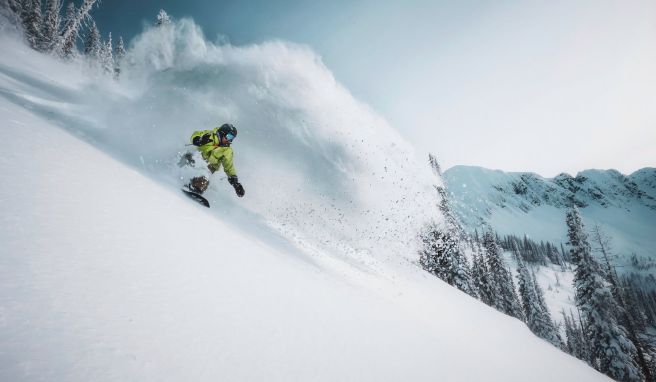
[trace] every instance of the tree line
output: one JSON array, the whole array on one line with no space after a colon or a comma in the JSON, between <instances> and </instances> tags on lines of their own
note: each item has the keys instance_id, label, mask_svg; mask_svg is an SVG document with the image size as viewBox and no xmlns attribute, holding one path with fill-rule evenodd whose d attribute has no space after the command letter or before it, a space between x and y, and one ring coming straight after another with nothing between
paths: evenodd
<instances>
[{"instance_id":1,"label":"tree line","mask_svg":"<svg viewBox=\"0 0 656 382\"><path fill-rule=\"evenodd\" d=\"M550 263L557 265L562 266L571 261L569 255L561 244L559 247L549 242L541 241L539 243L529 238L525 235L521 237L514 235L507 235L500 237L497 234L497 240L500 246L506 251L511 251L517 256L521 257L524 261L535 264L546 265ZM475 232L476 237L479 232Z\"/></svg>"},{"instance_id":2,"label":"tree line","mask_svg":"<svg viewBox=\"0 0 656 382\"><path fill-rule=\"evenodd\" d=\"M64 0L31 0L4 0L0 5L9 10L10 21L20 28L26 41L30 47L38 51L55 55L64 59L69 59L83 56L94 66L98 68L104 73L119 78L126 53L123 37L119 36L115 46L110 31L104 39L91 14L92 9L98 4L98 0L85 0L78 6L71 0L64 5ZM171 18L164 10L160 10L157 19L156 26L171 24ZM77 45L82 44L81 52Z\"/></svg>"}]
</instances>

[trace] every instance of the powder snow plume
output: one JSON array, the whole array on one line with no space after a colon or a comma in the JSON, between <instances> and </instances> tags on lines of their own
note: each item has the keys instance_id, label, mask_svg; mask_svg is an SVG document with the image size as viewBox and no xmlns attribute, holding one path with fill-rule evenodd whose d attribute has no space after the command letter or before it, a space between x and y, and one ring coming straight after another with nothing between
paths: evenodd
<instances>
[{"instance_id":1,"label":"powder snow plume","mask_svg":"<svg viewBox=\"0 0 656 382\"><path fill-rule=\"evenodd\" d=\"M179 155L194 147L185 146L193 130L210 129L226 122L236 125L240 132L234 144L235 163L240 180L246 188L246 198L236 199L222 172L212 175L210 188L206 195L213 205L212 212L225 219L253 218L308 249L338 254L346 258L403 256L414 260L417 232L424 223L437 218L436 197L432 184L436 182L426 163L417 163L412 147L376 113L355 98L338 83L317 54L308 47L280 41L244 46L211 43L192 19L182 19L167 26L148 28L131 42L118 82L94 76L90 70L74 84L79 89L67 101L69 106L52 108L63 126L81 135L123 161L172 186L179 187L191 175L203 173L202 169L191 170L177 167Z\"/></svg>"}]
</instances>

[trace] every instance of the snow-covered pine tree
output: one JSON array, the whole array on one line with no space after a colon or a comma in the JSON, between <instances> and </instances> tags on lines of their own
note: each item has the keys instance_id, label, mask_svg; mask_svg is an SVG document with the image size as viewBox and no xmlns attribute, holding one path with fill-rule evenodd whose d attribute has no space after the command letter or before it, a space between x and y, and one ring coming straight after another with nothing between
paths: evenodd
<instances>
[{"instance_id":1,"label":"snow-covered pine tree","mask_svg":"<svg viewBox=\"0 0 656 382\"><path fill-rule=\"evenodd\" d=\"M636 348L628 338L625 329L619 325L616 315L617 310L613 296L599 264L592 256L591 249L580 215L576 207L572 207L567 212L566 219L571 256L575 267L574 277L575 299L583 317L584 331L590 342L594 366L600 371L617 380L626 381L638 381L643 380L644 376L636 362Z\"/></svg>"},{"instance_id":2,"label":"snow-covered pine tree","mask_svg":"<svg viewBox=\"0 0 656 382\"><path fill-rule=\"evenodd\" d=\"M549 243L547 243L547 256L552 263L556 265L562 265L563 263L560 255L557 249Z\"/></svg>"},{"instance_id":3,"label":"snow-covered pine tree","mask_svg":"<svg viewBox=\"0 0 656 382\"><path fill-rule=\"evenodd\" d=\"M429 163L431 167L431 169L435 172L437 176L442 177L442 172L441 167L436 157L433 155L429 153Z\"/></svg>"},{"instance_id":4,"label":"snow-covered pine tree","mask_svg":"<svg viewBox=\"0 0 656 382\"><path fill-rule=\"evenodd\" d=\"M101 44L100 61L101 67L103 71L107 74L113 74L114 72L115 64L113 56L113 49L112 36L110 31L108 38L105 42Z\"/></svg>"},{"instance_id":5,"label":"snow-covered pine tree","mask_svg":"<svg viewBox=\"0 0 656 382\"><path fill-rule=\"evenodd\" d=\"M645 332L647 328L648 316L647 318L648 306L640 302L639 293L626 277L625 279L619 280L620 285L619 289L621 292L627 309L627 313L632 317L636 330L641 333Z\"/></svg>"},{"instance_id":6,"label":"snow-covered pine tree","mask_svg":"<svg viewBox=\"0 0 656 382\"><path fill-rule=\"evenodd\" d=\"M114 60L115 58L115 66L114 71L116 80L120 76L121 70L121 66L126 53L122 36L119 36L119 39L115 49Z\"/></svg>"},{"instance_id":7,"label":"snow-covered pine tree","mask_svg":"<svg viewBox=\"0 0 656 382\"><path fill-rule=\"evenodd\" d=\"M494 304L492 305L498 310L516 318L523 320L525 319L514 285L511 274L506 267L500 255L499 247L496 241L495 236L492 232L488 231L483 235L483 246L484 252L487 256L487 266L490 276L493 281L495 293L493 297Z\"/></svg>"},{"instance_id":8,"label":"snow-covered pine tree","mask_svg":"<svg viewBox=\"0 0 656 382\"><path fill-rule=\"evenodd\" d=\"M527 326L538 336L548 341L557 347L562 348L562 342L554 325L543 298L541 288L529 271L525 264L520 257L517 257L518 267L518 279L519 293L526 319Z\"/></svg>"},{"instance_id":9,"label":"snow-covered pine tree","mask_svg":"<svg viewBox=\"0 0 656 382\"><path fill-rule=\"evenodd\" d=\"M21 10L21 20L26 40L33 49L41 50L43 43L43 39L41 31L42 21L42 5L40 0L23 0Z\"/></svg>"},{"instance_id":10,"label":"snow-covered pine tree","mask_svg":"<svg viewBox=\"0 0 656 382\"><path fill-rule=\"evenodd\" d=\"M563 316L566 336L566 349L571 355L588 363L591 363L591 358L587 341L581 327L578 324L571 311L569 317L564 310L561 312Z\"/></svg>"},{"instance_id":11,"label":"snow-covered pine tree","mask_svg":"<svg viewBox=\"0 0 656 382\"><path fill-rule=\"evenodd\" d=\"M88 29L87 36L85 40L84 48L84 52L87 58L93 62L97 62L100 60L101 52L101 45L100 34L97 27L95 22L92 21L91 25Z\"/></svg>"},{"instance_id":12,"label":"snow-covered pine tree","mask_svg":"<svg viewBox=\"0 0 656 382\"><path fill-rule=\"evenodd\" d=\"M565 331L566 340L564 346L565 344L564 350L575 357L581 358L574 354L577 348L574 335L572 335L573 327L569 317L565 314L564 310L560 310L563 317L563 324Z\"/></svg>"},{"instance_id":13,"label":"snow-covered pine tree","mask_svg":"<svg viewBox=\"0 0 656 382\"><path fill-rule=\"evenodd\" d=\"M483 256L482 251L478 246L473 247L474 251L472 270L472 282L479 299L484 303L490 306L494 306L495 294L494 283L492 279Z\"/></svg>"},{"instance_id":14,"label":"snow-covered pine tree","mask_svg":"<svg viewBox=\"0 0 656 382\"><path fill-rule=\"evenodd\" d=\"M536 334L541 337L543 336L542 317L542 309L539 303L535 290L535 285L533 284L533 280L523 260L519 256L516 258L518 265L518 276L517 274L518 281L519 295L526 318L526 322L529 328Z\"/></svg>"},{"instance_id":15,"label":"snow-covered pine tree","mask_svg":"<svg viewBox=\"0 0 656 382\"><path fill-rule=\"evenodd\" d=\"M70 57L75 51L76 43L83 21L90 18L89 13L97 0L84 0L77 10L72 2L68 2L64 26L62 31L60 40L62 45L60 50L64 57Z\"/></svg>"},{"instance_id":16,"label":"snow-covered pine tree","mask_svg":"<svg viewBox=\"0 0 656 382\"><path fill-rule=\"evenodd\" d=\"M171 19L167 12L162 9L160 9L159 14L158 12L156 26L160 27L158 26L168 25L171 23Z\"/></svg>"},{"instance_id":17,"label":"snow-covered pine tree","mask_svg":"<svg viewBox=\"0 0 656 382\"><path fill-rule=\"evenodd\" d=\"M599 224L595 224L592 229L591 233L593 242L596 246L595 250L602 255L605 268L605 277L611 287L611 291L616 303L615 305L616 309L615 314L620 324L625 328L630 340L636 348L638 363L647 379L651 380L651 372L645 354L645 348L640 338L640 333L634 317L630 314L629 307L625 299L625 294L621 289L620 281L614 268L610 262L612 247L611 237L607 234Z\"/></svg>"},{"instance_id":18,"label":"snow-covered pine tree","mask_svg":"<svg viewBox=\"0 0 656 382\"><path fill-rule=\"evenodd\" d=\"M451 258L447 255L456 250L457 243L454 239L445 233L445 229L434 223L432 223L421 236L423 245L420 254L420 263L423 269L435 275L441 279L450 283Z\"/></svg>"},{"instance_id":19,"label":"snow-covered pine tree","mask_svg":"<svg viewBox=\"0 0 656 382\"><path fill-rule=\"evenodd\" d=\"M8 11L3 12L6 16L10 22L16 26L22 27L21 15L22 15L22 0L6 0L6 2L0 2L0 5L4 8L8 10Z\"/></svg>"},{"instance_id":20,"label":"snow-covered pine tree","mask_svg":"<svg viewBox=\"0 0 656 382\"><path fill-rule=\"evenodd\" d=\"M462 243L460 243L457 252L453 254L454 261L453 259L451 274L452 272L453 286L454 286L473 297L477 297L473 286L471 273L471 269L463 252L463 248Z\"/></svg>"},{"instance_id":21,"label":"snow-covered pine tree","mask_svg":"<svg viewBox=\"0 0 656 382\"><path fill-rule=\"evenodd\" d=\"M564 261L569 264L570 262L571 264L572 260L570 256L568 251L565 251L563 244L564 243L560 243L560 252Z\"/></svg>"},{"instance_id":22,"label":"snow-covered pine tree","mask_svg":"<svg viewBox=\"0 0 656 382\"><path fill-rule=\"evenodd\" d=\"M420 263L424 269L434 274L438 277L468 294L475 296L474 288L472 286L470 269L466 258L463 254L466 236L450 209L446 189L442 186L435 186L441 201L439 206L444 218L444 224L431 224L421 236L423 247L420 253ZM440 181L440 168L435 156L429 155L429 163Z\"/></svg>"},{"instance_id":23,"label":"snow-covered pine tree","mask_svg":"<svg viewBox=\"0 0 656 382\"><path fill-rule=\"evenodd\" d=\"M556 336L558 335L554 325L547 305L544 297L544 293L537 280L535 273L531 273L533 284L535 289L535 293L540 307L543 313L544 318L547 323L554 329Z\"/></svg>"},{"instance_id":24,"label":"snow-covered pine tree","mask_svg":"<svg viewBox=\"0 0 656 382\"><path fill-rule=\"evenodd\" d=\"M22 2L19 0L5 0L7 1L0 2L0 5L6 8L7 8L13 13L17 15L20 15L22 7Z\"/></svg>"},{"instance_id":25,"label":"snow-covered pine tree","mask_svg":"<svg viewBox=\"0 0 656 382\"><path fill-rule=\"evenodd\" d=\"M506 305L511 312L510 316L511 315L525 322L525 317L519 299L510 268L506 268L506 275L508 279L506 301Z\"/></svg>"},{"instance_id":26,"label":"snow-covered pine tree","mask_svg":"<svg viewBox=\"0 0 656 382\"><path fill-rule=\"evenodd\" d=\"M46 10L42 29L43 41L42 46L43 50L50 52L57 48L59 44L60 16L62 5L61 0L46 0Z\"/></svg>"},{"instance_id":27,"label":"snow-covered pine tree","mask_svg":"<svg viewBox=\"0 0 656 382\"><path fill-rule=\"evenodd\" d=\"M451 267L449 271L450 275L449 277L452 281L450 284L470 295L475 297L475 292L472 284L470 267L464 253L464 249L468 242L467 237L457 218L451 209L450 202L446 189L443 185L439 185L435 187L440 199L440 203L439 208L445 220L446 232L455 242L456 246L450 254L449 252ZM441 181L442 177L441 167L436 157L429 153L429 163L437 178Z\"/></svg>"},{"instance_id":28,"label":"snow-covered pine tree","mask_svg":"<svg viewBox=\"0 0 656 382\"><path fill-rule=\"evenodd\" d=\"M63 22L63 26L62 31L60 34L60 42L61 46L59 47L60 53L63 57L70 57L73 53L75 49L75 45L78 35L77 30L73 31L73 27L76 19L77 11L73 2L69 0L66 10ZM70 31L68 33L65 31Z\"/></svg>"},{"instance_id":29,"label":"snow-covered pine tree","mask_svg":"<svg viewBox=\"0 0 656 382\"><path fill-rule=\"evenodd\" d=\"M424 270L432 273L444 281L468 294L475 296L474 290L472 286L470 270L466 259L462 253L461 245L457 241L455 236L449 233L446 229L435 224L428 227L421 237L422 243L422 248L420 251L420 264Z\"/></svg>"}]
</instances>

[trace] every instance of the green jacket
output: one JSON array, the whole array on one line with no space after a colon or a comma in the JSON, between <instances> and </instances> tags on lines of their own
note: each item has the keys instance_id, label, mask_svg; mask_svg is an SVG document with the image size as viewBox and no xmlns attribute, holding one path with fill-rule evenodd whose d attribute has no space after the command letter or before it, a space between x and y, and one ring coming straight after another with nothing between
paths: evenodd
<instances>
[{"instance_id":1,"label":"green jacket","mask_svg":"<svg viewBox=\"0 0 656 382\"><path fill-rule=\"evenodd\" d=\"M193 144L194 138L203 136L209 133L211 141L197 148L201 153L202 157L208 162L208 167L212 173L219 171L222 165L227 176L237 176L233 161L233 149L229 146L220 145L220 139L218 135L218 128L211 130L194 131L189 141Z\"/></svg>"}]
</instances>

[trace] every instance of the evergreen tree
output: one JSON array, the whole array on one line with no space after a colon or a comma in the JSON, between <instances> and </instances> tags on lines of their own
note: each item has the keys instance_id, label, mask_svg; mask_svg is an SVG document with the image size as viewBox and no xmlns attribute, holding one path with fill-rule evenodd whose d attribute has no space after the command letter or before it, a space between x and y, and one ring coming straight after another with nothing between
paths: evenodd
<instances>
[{"instance_id":1,"label":"evergreen tree","mask_svg":"<svg viewBox=\"0 0 656 382\"><path fill-rule=\"evenodd\" d=\"M420 263L423 269L435 275L446 282L449 278L448 271L451 267L450 260L446 254L455 250L456 244L452 237L446 235L442 229L436 224L431 224L421 236L423 245L420 254Z\"/></svg>"},{"instance_id":2,"label":"evergreen tree","mask_svg":"<svg viewBox=\"0 0 656 382\"><path fill-rule=\"evenodd\" d=\"M422 247L419 254L419 262L424 270L431 273L444 280L445 276L446 268L450 266L447 262L446 256L440 256L445 252L451 250L455 245L455 243L443 233L435 223L433 223L422 233L421 238L423 246Z\"/></svg>"},{"instance_id":3,"label":"evergreen tree","mask_svg":"<svg viewBox=\"0 0 656 382\"><path fill-rule=\"evenodd\" d=\"M62 5L61 0L46 0L46 11L43 23L43 28L42 32L43 36L43 49L50 52L54 50L59 46L60 13Z\"/></svg>"},{"instance_id":4,"label":"evergreen tree","mask_svg":"<svg viewBox=\"0 0 656 382\"><path fill-rule=\"evenodd\" d=\"M422 240L423 246L420 252L420 264L424 270L430 272L451 285L456 287L466 293L475 296L474 290L471 285L471 277L469 268L466 259L462 253L460 246L455 237L446 230L434 224L430 226L422 236Z\"/></svg>"},{"instance_id":5,"label":"evergreen tree","mask_svg":"<svg viewBox=\"0 0 656 382\"><path fill-rule=\"evenodd\" d=\"M524 315L519 302L512 278L511 274L506 268L500 255L499 247L496 241L495 236L492 232L488 231L483 235L483 247L487 256L487 267L490 275L490 279L493 281L494 299L494 307L500 311L517 318L524 320Z\"/></svg>"},{"instance_id":6,"label":"evergreen tree","mask_svg":"<svg viewBox=\"0 0 656 382\"><path fill-rule=\"evenodd\" d=\"M464 232L451 211L445 188L441 186L435 186L441 201L439 207L444 218L444 225L432 224L422 236L423 247L420 253L420 263L424 269L434 274L438 277L468 294L475 296L471 281L471 275L468 263L463 253L466 241ZM441 172L438 163L434 156L429 155L429 162L438 179Z\"/></svg>"},{"instance_id":7,"label":"evergreen tree","mask_svg":"<svg viewBox=\"0 0 656 382\"><path fill-rule=\"evenodd\" d=\"M563 243L560 243L561 253L562 256L564 260L565 261L569 263L573 262L572 261L571 257L569 256L569 252L566 252L564 248Z\"/></svg>"},{"instance_id":8,"label":"evergreen tree","mask_svg":"<svg viewBox=\"0 0 656 382\"><path fill-rule=\"evenodd\" d=\"M451 270L453 283L452 285L473 297L477 297L472 282L471 270L467 260L462 251L462 247L459 247L457 252L454 255L453 265Z\"/></svg>"},{"instance_id":9,"label":"evergreen tree","mask_svg":"<svg viewBox=\"0 0 656 382\"><path fill-rule=\"evenodd\" d=\"M649 365L645 357L645 347L640 339L637 321L630 313L630 308L627 303L624 294L621 289L620 283L614 268L610 265L610 260L612 248L611 243L611 239L598 224L594 224L592 231L592 240L597 246L596 250L601 254L605 264L605 275L606 279L610 285L612 294L615 299L616 310L615 314L622 326L626 328L626 331L630 340L636 348L638 362L644 375L651 380L651 374Z\"/></svg>"},{"instance_id":10,"label":"evergreen tree","mask_svg":"<svg viewBox=\"0 0 656 382\"><path fill-rule=\"evenodd\" d=\"M115 57L115 68L114 70L115 74L115 78L118 78L120 74L121 70L121 66L126 53L123 40L121 36L120 36L117 44L115 50L114 59Z\"/></svg>"},{"instance_id":11,"label":"evergreen tree","mask_svg":"<svg viewBox=\"0 0 656 382\"><path fill-rule=\"evenodd\" d=\"M568 228L568 243L571 247L570 253L575 266L574 284L576 291L575 298L583 316L584 331L590 342L594 366L600 371L615 379L623 381L638 381L645 378L635 361L636 349L632 342L627 338L626 330L618 324L615 314L617 310L609 285L605 280L599 264L591 255L591 248L577 208L573 206L567 213L566 220Z\"/></svg>"},{"instance_id":12,"label":"evergreen tree","mask_svg":"<svg viewBox=\"0 0 656 382\"><path fill-rule=\"evenodd\" d=\"M581 327L577 325L576 320L571 312L569 317L563 310L562 313L564 321L566 339L567 337L566 346L566 350L572 355L577 358L585 361L591 364L591 358L586 339Z\"/></svg>"},{"instance_id":13,"label":"evergreen tree","mask_svg":"<svg viewBox=\"0 0 656 382\"><path fill-rule=\"evenodd\" d=\"M647 328L647 318L646 309L640 309L643 307L647 308L647 303L642 304L638 301L640 300L639 293L627 279L618 281L621 283L619 289L622 295L622 298L626 305L626 312L631 317L636 330L641 333L645 332Z\"/></svg>"},{"instance_id":14,"label":"evergreen tree","mask_svg":"<svg viewBox=\"0 0 656 382\"><path fill-rule=\"evenodd\" d=\"M84 52L87 57L88 58L93 61L99 61L101 54L101 45L100 34L97 27L95 22L93 22L89 28L85 42L84 47Z\"/></svg>"},{"instance_id":15,"label":"evergreen tree","mask_svg":"<svg viewBox=\"0 0 656 382\"><path fill-rule=\"evenodd\" d=\"M494 306L495 292L493 282L491 279L489 271L480 249L474 247L475 252L474 253L472 268L472 279L474 288L480 300L484 303L490 306Z\"/></svg>"},{"instance_id":16,"label":"evergreen tree","mask_svg":"<svg viewBox=\"0 0 656 382\"><path fill-rule=\"evenodd\" d=\"M544 294L542 289L537 281L535 274L536 273L532 273L532 282L539 306L542 312L543 312L544 318L547 322L552 324L551 316L548 307L544 298Z\"/></svg>"},{"instance_id":17,"label":"evergreen tree","mask_svg":"<svg viewBox=\"0 0 656 382\"><path fill-rule=\"evenodd\" d=\"M0 2L0 8L4 8L8 10L8 12L5 12L6 15L11 24L17 26L22 26L22 22L21 18L22 12L22 0L6 0L6 3Z\"/></svg>"},{"instance_id":18,"label":"evergreen tree","mask_svg":"<svg viewBox=\"0 0 656 382\"><path fill-rule=\"evenodd\" d=\"M101 67L105 73L110 74L114 74L115 64L113 56L113 48L111 31L108 36L108 40L101 44L100 59Z\"/></svg>"},{"instance_id":19,"label":"evergreen tree","mask_svg":"<svg viewBox=\"0 0 656 382\"><path fill-rule=\"evenodd\" d=\"M93 6L97 0L84 0L78 9L76 9L73 3L69 2L67 9L64 26L61 35L61 45L62 43L61 51L64 57L68 57L74 53L76 43L82 24L85 20L90 20L90 16L89 14Z\"/></svg>"},{"instance_id":20,"label":"evergreen tree","mask_svg":"<svg viewBox=\"0 0 656 382\"><path fill-rule=\"evenodd\" d=\"M20 0L7 0L6 7L15 15L19 16L19 18L22 11L22 1Z\"/></svg>"},{"instance_id":21,"label":"evergreen tree","mask_svg":"<svg viewBox=\"0 0 656 382\"><path fill-rule=\"evenodd\" d=\"M431 167L431 168L437 176L441 178L442 176L442 172L441 167L438 162L436 157L434 155L430 154L429 155L429 163Z\"/></svg>"},{"instance_id":22,"label":"evergreen tree","mask_svg":"<svg viewBox=\"0 0 656 382\"><path fill-rule=\"evenodd\" d=\"M526 319L527 325L535 334L551 343L558 348L562 347L562 342L554 325L543 298L542 291L539 285L529 272L521 258L517 258L518 266L518 276L519 294Z\"/></svg>"},{"instance_id":23,"label":"evergreen tree","mask_svg":"<svg viewBox=\"0 0 656 382\"><path fill-rule=\"evenodd\" d=\"M43 39L41 32L42 20L41 4L40 0L23 0L21 10L21 19L26 40L33 49L41 50Z\"/></svg>"},{"instance_id":24,"label":"evergreen tree","mask_svg":"<svg viewBox=\"0 0 656 382\"><path fill-rule=\"evenodd\" d=\"M62 57L68 57L72 55L75 49L75 43L78 36L77 31L74 27L75 20L77 15L77 11L73 2L69 0L65 13L62 32L60 36L60 41L61 47L59 47ZM68 33L65 31L69 31Z\"/></svg>"},{"instance_id":25,"label":"evergreen tree","mask_svg":"<svg viewBox=\"0 0 656 382\"><path fill-rule=\"evenodd\" d=\"M556 265L563 265L563 263L559 253L557 249L549 243L547 243L547 256L552 263Z\"/></svg>"},{"instance_id":26,"label":"evergreen tree","mask_svg":"<svg viewBox=\"0 0 656 382\"><path fill-rule=\"evenodd\" d=\"M159 14L158 12L156 26L160 26L167 25L171 24L171 19L167 12L162 9L160 9Z\"/></svg>"}]
</instances>

